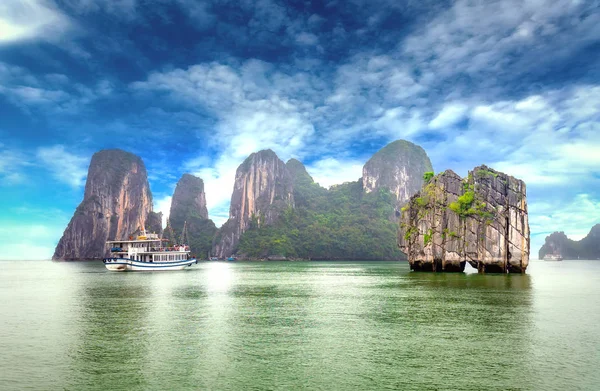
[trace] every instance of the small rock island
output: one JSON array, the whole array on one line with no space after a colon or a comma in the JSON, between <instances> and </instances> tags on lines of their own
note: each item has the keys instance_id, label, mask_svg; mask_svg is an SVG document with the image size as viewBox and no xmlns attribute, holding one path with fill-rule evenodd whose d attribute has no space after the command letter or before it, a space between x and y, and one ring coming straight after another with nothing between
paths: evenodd
<instances>
[{"instance_id":1,"label":"small rock island","mask_svg":"<svg viewBox=\"0 0 600 391\"><path fill-rule=\"evenodd\" d=\"M411 270L418 271L451 272L463 272L467 262L481 273L524 273L529 263L530 241L525 182L482 165L473 169L464 179L452 171L448 170L435 176L431 173L425 177L426 181L421 191L412 196L407 205L403 207L399 225L398 244L401 250L407 255Z\"/></svg>"},{"instance_id":2,"label":"small rock island","mask_svg":"<svg viewBox=\"0 0 600 391\"><path fill-rule=\"evenodd\" d=\"M547 255L558 255L566 260L577 260L575 259L591 260L600 259L600 224L596 224L591 229L587 236L578 241L569 239L564 232L555 232L546 237L544 245L539 249L539 259L543 259Z\"/></svg>"}]
</instances>

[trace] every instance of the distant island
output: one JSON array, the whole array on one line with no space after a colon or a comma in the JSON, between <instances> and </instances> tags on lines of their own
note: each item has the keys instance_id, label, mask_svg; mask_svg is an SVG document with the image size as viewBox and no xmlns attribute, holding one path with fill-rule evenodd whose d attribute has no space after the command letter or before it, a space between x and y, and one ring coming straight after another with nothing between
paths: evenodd
<instances>
[{"instance_id":1,"label":"distant island","mask_svg":"<svg viewBox=\"0 0 600 391\"><path fill-rule=\"evenodd\" d=\"M433 170L430 160L422 148L407 141L399 140L389 144L376 153L363 167L363 176L357 180L326 189L316 184L300 161L293 159L284 164L272 150L264 150L251 154L237 169L230 207L230 218L219 230L208 217L203 179L185 173L178 183L173 196L170 214L170 223L163 236L176 241L186 221L191 250L201 259L211 256L223 258L235 255L240 259L320 259L401 260L406 258L396 245L397 227L401 206L422 187L424 174ZM145 166L141 158L126 151L113 149L99 151L91 158L83 200L77 208L54 253L54 260L102 259L107 253L106 240L116 238L127 238L143 226L162 235L161 214L153 212L152 199Z\"/></svg>"},{"instance_id":2,"label":"distant island","mask_svg":"<svg viewBox=\"0 0 600 391\"><path fill-rule=\"evenodd\" d=\"M555 232L546 237L544 244L539 251L539 259L543 259L547 255L557 255L566 260L573 260L578 259L593 260L600 259L600 224L596 224L591 229L587 236L579 241L575 241L568 238L564 232Z\"/></svg>"}]
</instances>

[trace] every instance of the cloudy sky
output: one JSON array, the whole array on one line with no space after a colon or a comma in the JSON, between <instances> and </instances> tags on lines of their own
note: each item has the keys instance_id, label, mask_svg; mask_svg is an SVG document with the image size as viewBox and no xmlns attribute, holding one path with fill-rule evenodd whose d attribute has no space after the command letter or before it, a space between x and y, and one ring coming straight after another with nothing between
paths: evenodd
<instances>
[{"instance_id":1,"label":"cloudy sky","mask_svg":"<svg viewBox=\"0 0 600 391\"><path fill-rule=\"evenodd\" d=\"M600 1L596 0L404 0L287 1L265 0L1 0L0 5L0 234L14 244L0 254L2 258L49 258L82 195L89 158L98 149L119 147L142 156L148 168L156 209L167 211L176 181L184 171L199 175L205 180L210 214L218 225L226 219L235 170L249 153L270 147L284 160L294 157L304 162L315 179L324 186L357 179L367 158L390 141L404 138L425 147L437 172L450 168L462 175L475 166L483 163L527 181L533 257L548 233L559 230L578 240L600 219Z\"/></svg>"}]
</instances>

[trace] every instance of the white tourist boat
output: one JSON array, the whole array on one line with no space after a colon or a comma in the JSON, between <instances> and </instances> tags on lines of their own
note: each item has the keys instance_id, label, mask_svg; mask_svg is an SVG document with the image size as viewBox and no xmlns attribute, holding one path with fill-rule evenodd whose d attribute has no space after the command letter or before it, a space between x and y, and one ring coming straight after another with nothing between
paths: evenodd
<instances>
[{"instance_id":1,"label":"white tourist boat","mask_svg":"<svg viewBox=\"0 0 600 391\"><path fill-rule=\"evenodd\" d=\"M143 227L141 233L136 238L130 237L129 240L118 240L106 241L111 248L110 250L111 256L102 260L109 271L154 271L181 270L192 266L197 263L197 259L190 256L190 248L185 244L178 244L170 246L164 245L169 240L160 238L157 234L147 233ZM185 235L182 233L182 243Z\"/></svg>"},{"instance_id":2,"label":"white tourist boat","mask_svg":"<svg viewBox=\"0 0 600 391\"><path fill-rule=\"evenodd\" d=\"M543 260L548 261L562 261L563 259L563 258L560 254L556 254L546 254L543 258Z\"/></svg>"}]
</instances>

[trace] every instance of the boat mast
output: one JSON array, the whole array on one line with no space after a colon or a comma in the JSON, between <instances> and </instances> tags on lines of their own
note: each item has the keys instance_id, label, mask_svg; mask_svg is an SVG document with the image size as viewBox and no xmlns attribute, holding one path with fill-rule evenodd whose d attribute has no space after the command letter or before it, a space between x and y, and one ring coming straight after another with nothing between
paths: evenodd
<instances>
[{"instance_id":1,"label":"boat mast","mask_svg":"<svg viewBox=\"0 0 600 391\"><path fill-rule=\"evenodd\" d=\"M180 239L180 244L188 244L187 241L188 240L187 233L187 221L184 221L184 224Z\"/></svg>"}]
</instances>

